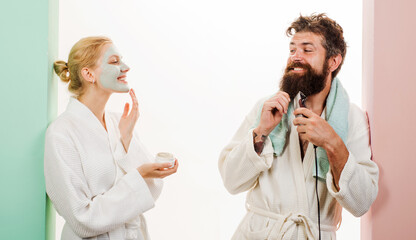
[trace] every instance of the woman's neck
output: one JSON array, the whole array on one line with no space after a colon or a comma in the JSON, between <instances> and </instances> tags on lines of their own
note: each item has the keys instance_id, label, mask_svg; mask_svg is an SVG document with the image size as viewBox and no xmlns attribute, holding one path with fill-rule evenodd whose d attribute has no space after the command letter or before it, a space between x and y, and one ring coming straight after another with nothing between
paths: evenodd
<instances>
[{"instance_id":1,"label":"woman's neck","mask_svg":"<svg viewBox=\"0 0 416 240\"><path fill-rule=\"evenodd\" d=\"M107 130L105 121L104 116L106 103L111 95L111 93L105 92L98 92L94 89L88 89L85 93L78 97L77 99L90 109L91 111L97 118L106 130Z\"/></svg>"}]
</instances>

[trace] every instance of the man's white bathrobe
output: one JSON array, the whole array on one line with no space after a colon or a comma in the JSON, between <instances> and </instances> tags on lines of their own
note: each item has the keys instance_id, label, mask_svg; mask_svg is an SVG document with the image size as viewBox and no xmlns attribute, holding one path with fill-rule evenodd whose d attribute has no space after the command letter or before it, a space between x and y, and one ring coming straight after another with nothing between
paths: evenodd
<instances>
[{"instance_id":1,"label":"man's white bathrobe","mask_svg":"<svg viewBox=\"0 0 416 240\"><path fill-rule=\"evenodd\" d=\"M44 172L46 184L46 190L57 211L66 221L62 234L62 240L97 239L109 239L113 240L134 239L149 239L144 218L141 214L152 208L162 189L162 181L158 179L143 179L136 168L144 163L153 161L153 157L149 154L139 140L136 131L134 134L127 153L126 153L120 140L120 135L118 127L120 115L105 112L107 131L89 109L75 98L71 98L66 111L55 120L48 128L46 133L44 163Z\"/></svg>"},{"instance_id":2,"label":"man's white bathrobe","mask_svg":"<svg viewBox=\"0 0 416 240\"><path fill-rule=\"evenodd\" d=\"M231 141L221 153L219 161L219 169L225 186L230 193L235 194L249 190L246 200L247 213L234 234L233 239L263 240L268 239L317 239L318 233L317 201L315 191L314 164L315 159L313 146L310 142L302 163L298 133L293 123L294 116L290 116L289 138L281 156L274 156L272 144L269 138L267 138L263 151L259 157L255 151L253 144L253 126L265 99L259 101L246 118ZM377 196L378 188L378 166L370 159L371 155L368 126L364 113L354 104L350 104L348 121L349 127L348 137L346 145L349 152L349 157L342 172L339 183L340 191L337 191L333 183L333 177L330 170L326 176L326 182L318 179L318 189L321 212L321 239L336 239L337 226L341 221L342 206L357 217L363 215L369 208Z\"/></svg>"}]
</instances>

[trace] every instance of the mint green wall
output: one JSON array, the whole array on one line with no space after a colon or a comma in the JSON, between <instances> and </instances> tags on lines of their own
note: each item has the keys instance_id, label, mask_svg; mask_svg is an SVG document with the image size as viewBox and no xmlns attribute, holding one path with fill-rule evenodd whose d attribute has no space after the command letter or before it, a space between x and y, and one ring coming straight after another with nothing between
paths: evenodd
<instances>
[{"instance_id":1,"label":"mint green wall","mask_svg":"<svg viewBox=\"0 0 416 240\"><path fill-rule=\"evenodd\" d=\"M44 134L49 121L56 115L56 83L52 82L51 61L56 58L57 51L58 23L58 0L41 0L37 1L23 0L14 0L12 1L2 1L0 8L0 74L1 91L0 98L0 158L1 162L0 173L0 185L1 189L0 206L0 239L15 240L27 239L36 240L42 240L46 238L46 198L44 182L43 167ZM47 230L53 233L53 226Z\"/></svg>"}]
</instances>

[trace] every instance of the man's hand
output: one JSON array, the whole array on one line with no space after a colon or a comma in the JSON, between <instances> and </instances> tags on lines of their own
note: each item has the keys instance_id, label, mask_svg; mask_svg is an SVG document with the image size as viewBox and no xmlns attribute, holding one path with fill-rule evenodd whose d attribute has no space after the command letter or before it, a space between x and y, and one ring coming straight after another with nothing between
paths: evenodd
<instances>
[{"instance_id":1,"label":"man's hand","mask_svg":"<svg viewBox=\"0 0 416 240\"><path fill-rule=\"evenodd\" d=\"M270 133L280 122L283 116L283 114L287 114L287 111L290 100L289 96L286 92L280 91L274 96L266 101L265 102L262 109L259 126L253 130L253 140L254 148L257 154L260 155L264 147L264 143L267 137Z\"/></svg>"},{"instance_id":2,"label":"man's hand","mask_svg":"<svg viewBox=\"0 0 416 240\"><path fill-rule=\"evenodd\" d=\"M273 129L279 124L284 114L286 114L290 100L289 96L286 92L280 91L274 96L266 101L265 102L262 109L259 126L255 129L255 133L259 136L268 136Z\"/></svg>"},{"instance_id":3,"label":"man's hand","mask_svg":"<svg viewBox=\"0 0 416 240\"><path fill-rule=\"evenodd\" d=\"M175 158L175 164L173 168L169 168L171 165L171 163L146 163L137 168L137 169L143 178L163 178L177 172L178 166L178 162Z\"/></svg>"},{"instance_id":4,"label":"man's hand","mask_svg":"<svg viewBox=\"0 0 416 240\"><path fill-rule=\"evenodd\" d=\"M132 104L133 106L131 111L129 115L129 103L125 103L124 111L122 115L119 123L119 127L121 138L122 143L125 150L127 152L133 135L133 131L140 114L139 115L138 102L135 93L133 89L130 89L129 93L132 99Z\"/></svg>"},{"instance_id":5,"label":"man's hand","mask_svg":"<svg viewBox=\"0 0 416 240\"><path fill-rule=\"evenodd\" d=\"M310 110L306 108L299 108L294 111L294 115L304 115L294 119L293 123L297 128L298 133L302 136L302 138L310 142L316 146L322 147L322 148L326 149L329 144L339 137L333 129L328 123L328 122L323 119L319 116Z\"/></svg>"},{"instance_id":6,"label":"man's hand","mask_svg":"<svg viewBox=\"0 0 416 240\"><path fill-rule=\"evenodd\" d=\"M300 135L306 140L310 142L316 146L322 147L326 151L331 168L332 174L333 174L335 187L339 190L339 180L343 169L347 161L349 156L349 152L341 138L329 124L329 123L316 114L310 110L306 108L299 108L294 111L294 115L302 114L303 116L295 118L293 121L294 125L297 126L297 130Z\"/></svg>"}]
</instances>

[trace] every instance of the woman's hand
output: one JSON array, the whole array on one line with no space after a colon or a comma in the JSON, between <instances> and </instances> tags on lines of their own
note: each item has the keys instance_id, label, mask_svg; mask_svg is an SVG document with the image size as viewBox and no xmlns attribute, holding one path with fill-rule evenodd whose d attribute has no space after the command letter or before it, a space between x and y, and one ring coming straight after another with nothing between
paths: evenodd
<instances>
[{"instance_id":1,"label":"woman's hand","mask_svg":"<svg viewBox=\"0 0 416 240\"><path fill-rule=\"evenodd\" d=\"M137 169L143 178L163 178L177 172L178 166L178 162L176 158L175 160L175 164L173 168L169 168L171 165L171 163L146 163L137 168Z\"/></svg>"},{"instance_id":2,"label":"woman's hand","mask_svg":"<svg viewBox=\"0 0 416 240\"><path fill-rule=\"evenodd\" d=\"M133 135L133 131L140 114L139 115L138 102L135 93L133 89L130 89L129 93L132 99L132 106L133 104L130 114L128 114L129 112L129 103L126 103L124 109L123 115L122 115L119 123L119 127L121 138L122 143L125 150L127 152Z\"/></svg>"}]
</instances>

